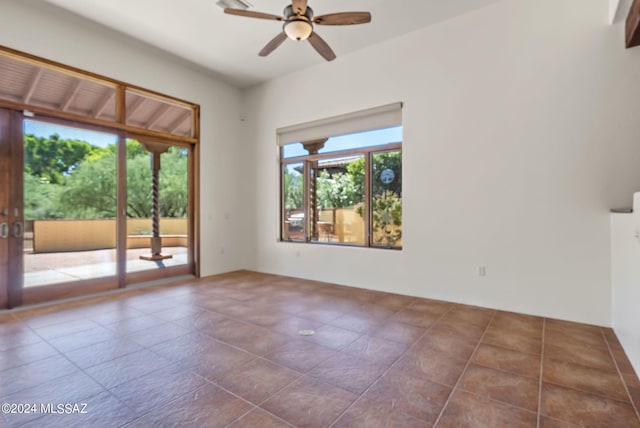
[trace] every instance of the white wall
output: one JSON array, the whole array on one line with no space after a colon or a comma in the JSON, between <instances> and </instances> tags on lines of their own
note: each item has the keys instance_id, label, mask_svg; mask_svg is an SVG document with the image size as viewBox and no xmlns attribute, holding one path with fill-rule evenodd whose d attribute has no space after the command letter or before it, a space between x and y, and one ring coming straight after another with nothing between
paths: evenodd
<instances>
[{"instance_id":1,"label":"white wall","mask_svg":"<svg viewBox=\"0 0 640 428\"><path fill-rule=\"evenodd\" d=\"M633 366L636 372L640 375L640 237L640 193L635 193L634 198L634 214L611 214L612 268L613 300L613 328Z\"/></svg>"},{"instance_id":2,"label":"white wall","mask_svg":"<svg viewBox=\"0 0 640 428\"><path fill-rule=\"evenodd\" d=\"M169 95L200 104L201 108L201 275L209 275L246 267L246 248L250 247L244 226L249 220L244 200L240 196L244 186L250 186L242 176L241 144L243 140L240 120L242 99L242 92L158 50L39 1L27 0L0 0L0 44Z\"/></svg>"},{"instance_id":3,"label":"white wall","mask_svg":"<svg viewBox=\"0 0 640 428\"><path fill-rule=\"evenodd\" d=\"M608 0L505 0L466 15L281 78L253 88L246 93L248 136L253 142L256 159L255 227L256 269L264 271L609 326L612 322L609 208L630 205L632 193L640 188L639 106L640 50L623 50L623 25L607 26ZM275 139L277 128L394 102L404 101L404 247L403 252L284 243L277 242L278 206L278 174ZM487 277L477 277L477 265L487 265ZM358 36L356 27L345 31L343 37Z\"/></svg>"}]
</instances>

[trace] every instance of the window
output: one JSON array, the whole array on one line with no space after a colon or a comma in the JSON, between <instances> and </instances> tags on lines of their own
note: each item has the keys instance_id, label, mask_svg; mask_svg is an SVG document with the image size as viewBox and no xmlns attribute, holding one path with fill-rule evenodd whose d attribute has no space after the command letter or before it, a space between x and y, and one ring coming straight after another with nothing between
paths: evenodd
<instances>
[{"instance_id":1,"label":"window","mask_svg":"<svg viewBox=\"0 0 640 428\"><path fill-rule=\"evenodd\" d=\"M315 124L294 129L280 130L281 198L281 230L280 237L282 241L336 244L398 249L402 247L402 129L399 118L400 104L385 107L386 112L393 112L391 122L394 126L372 128L371 116L380 116L368 112L346 120L342 119ZM331 132L331 128L338 130L357 130L322 138L311 137ZM309 139L295 141L295 134L304 135Z\"/></svg>"}]
</instances>

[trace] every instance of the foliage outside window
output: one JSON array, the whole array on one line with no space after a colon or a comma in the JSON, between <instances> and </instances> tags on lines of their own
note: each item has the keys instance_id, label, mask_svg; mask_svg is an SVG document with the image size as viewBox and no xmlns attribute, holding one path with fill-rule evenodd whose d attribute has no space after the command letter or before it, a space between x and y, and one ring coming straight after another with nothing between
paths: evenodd
<instances>
[{"instance_id":1,"label":"foliage outside window","mask_svg":"<svg viewBox=\"0 0 640 428\"><path fill-rule=\"evenodd\" d=\"M110 219L116 217L116 143L101 148L81 140L63 139L56 134L46 137L38 137L27 133L25 137L25 170L24 174L25 220L59 219ZM171 146L162 158L162 168L160 172L160 217L187 217L188 201L187 167L188 151L182 147ZM149 166L149 154L136 140L127 140L127 186L128 190L127 205L127 217L144 218L151 216L151 174Z\"/></svg>"},{"instance_id":2,"label":"foliage outside window","mask_svg":"<svg viewBox=\"0 0 640 428\"><path fill-rule=\"evenodd\" d=\"M281 225L281 239L285 241L328 243L386 248L402 248L402 160L401 143L397 140L391 142L370 135L369 147L361 142L351 143L346 139L342 149L336 149L336 144L329 144L332 139L304 143L296 143L282 148L281 171L282 194ZM399 126L395 134L402 132Z\"/></svg>"}]
</instances>

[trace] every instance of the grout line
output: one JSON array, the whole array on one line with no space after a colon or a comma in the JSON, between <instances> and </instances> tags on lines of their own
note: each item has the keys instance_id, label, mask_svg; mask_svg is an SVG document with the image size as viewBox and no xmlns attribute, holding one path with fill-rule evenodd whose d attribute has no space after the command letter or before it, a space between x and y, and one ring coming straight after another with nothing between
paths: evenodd
<instances>
[{"instance_id":1,"label":"grout line","mask_svg":"<svg viewBox=\"0 0 640 428\"><path fill-rule=\"evenodd\" d=\"M602 329L601 328L601 333L607 346L607 348L616 368L617 373L625 389L627 396L632 407L639 422L640 422L640 409L637 408L633 398L630 392L627 384L618 364L618 362L614 354L607 338ZM612 333L615 334L615 332Z\"/></svg>"},{"instance_id":2,"label":"grout line","mask_svg":"<svg viewBox=\"0 0 640 428\"><path fill-rule=\"evenodd\" d=\"M344 411L339 414L329 426L328 428L332 428L339 420L344 415L361 400L363 396L373 388L387 373L397 365L399 361L415 347L419 341L427 335L453 308L456 304L449 304L449 308L436 320L426 329L424 333L415 340L414 343L410 346L400 355L396 359L375 381L360 394L356 400L347 407ZM399 312L407 307L404 307L396 312Z\"/></svg>"},{"instance_id":3,"label":"grout line","mask_svg":"<svg viewBox=\"0 0 640 428\"><path fill-rule=\"evenodd\" d=\"M537 428L540 428L541 420L541 413L542 391L543 377L544 355L545 336L546 330L546 318L543 318L542 328L541 347L540 363L539 378L539 383L537 413Z\"/></svg>"},{"instance_id":4,"label":"grout line","mask_svg":"<svg viewBox=\"0 0 640 428\"><path fill-rule=\"evenodd\" d=\"M461 373L458 378L450 393L442 407L438 416L434 422L432 427L436 427L443 415L445 410L454 394L472 361L478 349L482 343L482 341L493 321L496 315L500 311L494 310L493 314L490 321L485 328L474 349Z\"/></svg>"}]
</instances>

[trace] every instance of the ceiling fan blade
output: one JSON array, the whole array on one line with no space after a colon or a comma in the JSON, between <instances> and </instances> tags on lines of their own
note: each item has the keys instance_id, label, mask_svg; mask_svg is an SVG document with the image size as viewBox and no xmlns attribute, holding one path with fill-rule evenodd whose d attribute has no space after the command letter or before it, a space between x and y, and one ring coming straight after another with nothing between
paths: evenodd
<instances>
[{"instance_id":1,"label":"ceiling fan blade","mask_svg":"<svg viewBox=\"0 0 640 428\"><path fill-rule=\"evenodd\" d=\"M307 9L307 0L292 0L292 6L294 13L301 15L304 15Z\"/></svg>"},{"instance_id":2,"label":"ceiling fan blade","mask_svg":"<svg viewBox=\"0 0 640 428\"><path fill-rule=\"evenodd\" d=\"M314 23L321 25L349 25L369 23L371 20L371 14L368 12L343 12L337 13L329 14L318 16L313 19Z\"/></svg>"},{"instance_id":3,"label":"ceiling fan blade","mask_svg":"<svg viewBox=\"0 0 640 428\"><path fill-rule=\"evenodd\" d=\"M224 11L227 14L254 18L271 20L284 21L285 19L284 17L270 14L266 13L237 9L229 8L225 8Z\"/></svg>"},{"instance_id":4,"label":"ceiling fan blade","mask_svg":"<svg viewBox=\"0 0 640 428\"><path fill-rule=\"evenodd\" d=\"M259 52L259 56L265 57L275 50L278 47L288 38L286 34L283 32L281 32L273 39Z\"/></svg>"},{"instance_id":5,"label":"ceiling fan blade","mask_svg":"<svg viewBox=\"0 0 640 428\"><path fill-rule=\"evenodd\" d=\"M318 35L314 32L312 32L308 39L310 43L313 47L325 60L330 61L335 60L336 56L330 46Z\"/></svg>"}]
</instances>

